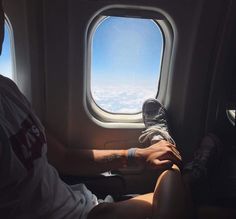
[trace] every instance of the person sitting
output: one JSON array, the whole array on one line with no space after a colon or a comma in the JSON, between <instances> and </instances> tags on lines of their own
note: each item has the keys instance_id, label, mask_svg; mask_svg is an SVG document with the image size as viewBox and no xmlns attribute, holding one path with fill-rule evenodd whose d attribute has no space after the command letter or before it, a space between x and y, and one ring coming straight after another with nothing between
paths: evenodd
<instances>
[{"instance_id":1,"label":"person sitting","mask_svg":"<svg viewBox=\"0 0 236 219\"><path fill-rule=\"evenodd\" d=\"M183 219L187 217L185 190L180 171L181 157L172 138L169 134L164 107L155 99L147 100L143 106L143 116L146 130L141 136L141 141L150 140L151 144L148 148L133 148L121 150L84 150L67 148L46 130L34 113L29 103L13 81L0 75L0 194L0 217L7 218L29 219L36 218L65 218L69 219L86 218L134 218L138 219L149 218L168 219L179 218ZM106 199L99 203L97 197L82 184L70 186L64 183L60 178L57 171L67 174L78 175L99 173L116 169L127 166L130 160L143 163L146 167L157 169L162 171L152 192L148 194L144 194L128 200L117 202L110 202ZM2 45L4 28L4 15L1 3L0 5L0 45Z\"/></svg>"}]
</instances>

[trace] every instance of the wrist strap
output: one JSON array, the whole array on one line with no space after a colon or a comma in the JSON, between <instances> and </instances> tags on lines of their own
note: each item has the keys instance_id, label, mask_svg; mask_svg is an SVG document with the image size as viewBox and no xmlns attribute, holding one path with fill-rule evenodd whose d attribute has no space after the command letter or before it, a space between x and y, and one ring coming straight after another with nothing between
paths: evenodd
<instances>
[{"instance_id":1,"label":"wrist strap","mask_svg":"<svg viewBox=\"0 0 236 219\"><path fill-rule=\"evenodd\" d=\"M127 158L128 162L134 161L135 157L135 155L137 148L130 148L132 149L128 149L128 151Z\"/></svg>"}]
</instances>

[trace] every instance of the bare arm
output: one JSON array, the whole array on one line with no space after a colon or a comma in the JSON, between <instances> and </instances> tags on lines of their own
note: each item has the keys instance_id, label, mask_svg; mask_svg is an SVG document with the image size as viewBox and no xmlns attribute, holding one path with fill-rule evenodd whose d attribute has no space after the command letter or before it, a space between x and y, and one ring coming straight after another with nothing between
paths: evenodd
<instances>
[{"instance_id":1,"label":"bare arm","mask_svg":"<svg viewBox=\"0 0 236 219\"><path fill-rule=\"evenodd\" d=\"M127 166L128 162L128 150L91 150L87 149L85 150L79 149L65 148L63 144L53 137L47 134L48 148L48 158L50 163L57 168L60 172L64 174L79 175L91 175L96 174L107 171L118 169ZM165 141L162 141L145 149L137 149L135 154L135 158L137 162L142 162L146 165L152 168L165 168L171 166L169 165L175 163L179 164L181 159L180 155L173 145Z\"/></svg>"},{"instance_id":2,"label":"bare arm","mask_svg":"<svg viewBox=\"0 0 236 219\"><path fill-rule=\"evenodd\" d=\"M53 137L47 134L48 150L48 158L50 163L54 166L61 172L65 174L80 175L90 175L99 173L111 170L120 168L126 165L127 150L87 150L70 148L66 148L63 144Z\"/></svg>"}]
</instances>

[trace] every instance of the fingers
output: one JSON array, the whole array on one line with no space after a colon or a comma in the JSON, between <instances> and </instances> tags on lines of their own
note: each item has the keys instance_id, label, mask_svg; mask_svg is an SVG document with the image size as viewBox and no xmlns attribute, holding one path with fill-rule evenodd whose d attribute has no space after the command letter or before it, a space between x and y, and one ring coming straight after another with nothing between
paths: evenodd
<instances>
[{"instance_id":1,"label":"fingers","mask_svg":"<svg viewBox=\"0 0 236 219\"><path fill-rule=\"evenodd\" d=\"M173 164L173 162L169 160L163 160L155 159L150 163L150 167L153 169L166 169L170 168Z\"/></svg>"},{"instance_id":2,"label":"fingers","mask_svg":"<svg viewBox=\"0 0 236 219\"><path fill-rule=\"evenodd\" d=\"M163 140L159 142L161 144L156 147L160 147L164 150L168 152L170 152L169 149L170 149L179 160L182 160L182 158L179 151L177 150L176 145L174 145L164 140Z\"/></svg>"},{"instance_id":3,"label":"fingers","mask_svg":"<svg viewBox=\"0 0 236 219\"><path fill-rule=\"evenodd\" d=\"M163 161L167 162L168 161L179 166L181 166L182 158L179 152L176 148L177 147L173 147L173 145L168 143L169 144L166 143L164 144L158 146L160 147L156 147L149 156L148 156L146 161L152 166L152 165L156 165L158 166L160 164L159 161Z\"/></svg>"},{"instance_id":4,"label":"fingers","mask_svg":"<svg viewBox=\"0 0 236 219\"><path fill-rule=\"evenodd\" d=\"M142 151L143 152L141 157L143 157L146 162L147 165L152 168L161 168L159 169L165 168L169 168L174 164L175 164L180 167L181 166L182 158L179 151L177 150L176 146L164 140L162 140L150 146Z\"/></svg>"},{"instance_id":5,"label":"fingers","mask_svg":"<svg viewBox=\"0 0 236 219\"><path fill-rule=\"evenodd\" d=\"M180 165L182 161L182 157L180 155L178 151L177 153L174 149L173 151L173 148L168 148L170 149L166 149L163 154L160 158L161 159L168 159L172 161L174 163L178 165Z\"/></svg>"},{"instance_id":6,"label":"fingers","mask_svg":"<svg viewBox=\"0 0 236 219\"><path fill-rule=\"evenodd\" d=\"M164 148L161 150L153 153L147 158L147 162L152 163L153 161L153 160L157 159L161 161L166 160L172 161L171 162L176 164L179 165L181 164L181 159L180 155L176 155L170 148Z\"/></svg>"},{"instance_id":7,"label":"fingers","mask_svg":"<svg viewBox=\"0 0 236 219\"><path fill-rule=\"evenodd\" d=\"M168 146L168 147L171 151L171 153L172 151L174 155L180 160L182 160L182 158L179 151L177 150L175 146L171 145ZM167 151L168 151L168 150L167 149Z\"/></svg>"},{"instance_id":8,"label":"fingers","mask_svg":"<svg viewBox=\"0 0 236 219\"><path fill-rule=\"evenodd\" d=\"M178 150L173 145L169 143L169 144L164 145L160 147L160 151L162 152L162 156L167 157L165 158L170 158L172 157L178 160L182 160L182 158Z\"/></svg>"}]
</instances>

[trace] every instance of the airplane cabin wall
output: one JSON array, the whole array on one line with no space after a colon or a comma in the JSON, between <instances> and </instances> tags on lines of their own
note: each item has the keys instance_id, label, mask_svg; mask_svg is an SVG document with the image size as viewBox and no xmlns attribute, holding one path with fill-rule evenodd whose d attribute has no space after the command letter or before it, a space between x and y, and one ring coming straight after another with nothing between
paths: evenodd
<instances>
[{"instance_id":1,"label":"airplane cabin wall","mask_svg":"<svg viewBox=\"0 0 236 219\"><path fill-rule=\"evenodd\" d=\"M232 1L228 0L188 1L184 0L174 1L170 0L148 1L139 0L135 1L91 0L43 0L7 0L5 4L7 14L13 26L15 42L17 82L22 91L32 103L35 110L47 128L53 132L56 136L68 146L87 148L127 148L138 145L137 140L142 128L108 128L100 126L89 118L84 108L84 70L85 32L90 18L100 9L105 6L114 4L139 5L154 7L161 9L173 25L174 33L174 45L168 82L166 80L167 92L161 99L168 111L172 133L186 160L190 158L201 137L205 131L206 119L211 81L219 50L218 41L224 37L223 32Z\"/></svg>"}]
</instances>

